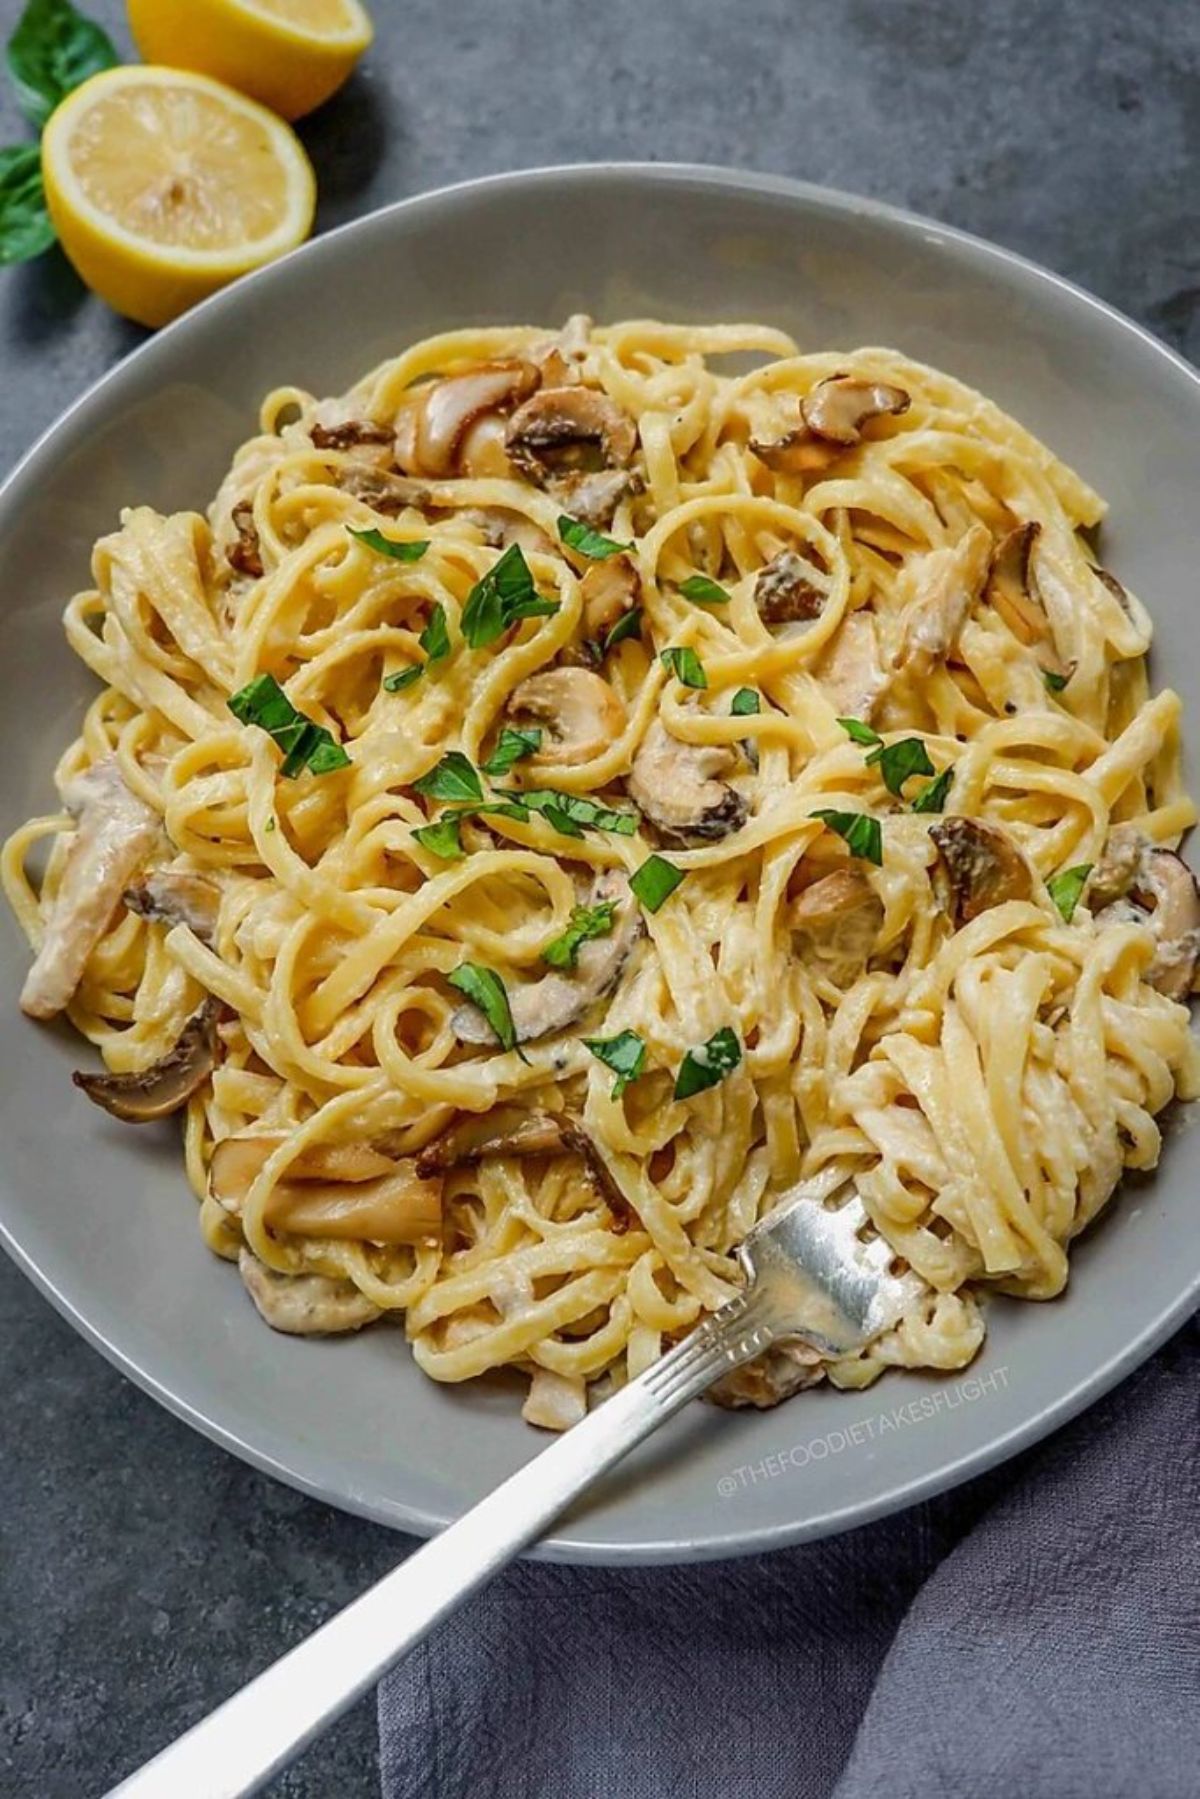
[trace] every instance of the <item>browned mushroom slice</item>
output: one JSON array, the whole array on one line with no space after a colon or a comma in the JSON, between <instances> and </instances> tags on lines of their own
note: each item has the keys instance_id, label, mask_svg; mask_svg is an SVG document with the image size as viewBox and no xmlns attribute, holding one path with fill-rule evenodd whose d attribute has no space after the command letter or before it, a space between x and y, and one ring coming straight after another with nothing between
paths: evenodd
<instances>
[{"instance_id":1,"label":"browned mushroom slice","mask_svg":"<svg viewBox=\"0 0 1200 1799\"><path fill-rule=\"evenodd\" d=\"M792 550L783 550L760 570L755 583L754 596L756 608L763 623L768 625L799 621L811 621L819 616L825 603L826 593L811 579L817 571L811 563Z\"/></svg>"},{"instance_id":2,"label":"browned mushroom slice","mask_svg":"<svg viewBox=\"0 0 1200 1799\"><path fill-rule=\"evenodd\" d=\"M456 472L462 447L470 429L486 415L508 411L534 392L541 378L536 367L526 360L513 358L481 364L462 373L445 377L413 392L398 419L396 454L398 465L408 473L446 479Z\"/></svg>"},{"instance_id":3,"label":"browned mushroom slice","mask_svg":"<svg viewBox=\"0 0 1200 1799\"><path fill-rule=\"evenodd\" d=\"M261 578L264 573L260 541L254 518L254 509L251 500L242 500L234 507L231 515L232 523L237 534L233 543L225 549L226 560L235 571L255 579Z\"/></svg>"},{"instance_id":4,"label":"browned mushroom slice","mask_svg":"<svg viewBox=\"0 0 1200 1799\"><path fill-rule=\"evenodd\" d=\"M393 516L410 507L422 508L428 505L430 497L428 488L418 481L374 468L365 463L346 462L338 466L335 475L336 485L343 491L385 515Z\"/></svg>"},{"instance_id":5,"label":"browned mushroom slice","mask_svg":"<svg viewBox=\"0 0 1200 1799\"><path fill-rule=\"evenodd\" d=\"M815 671L818 680L837 716L870 720L890 678L883 664L874 614L860 609L845 618Z\"/></svg>"},{"instance_id":6,"label":"browned mushroom slice","mask_svg":"<svg viewBox=\"0 0 1200 1799\"><path fill-rule=\"evenodd\" d=\"M614 1213L614 1229L624 1231L631 1220L627 1201L613 1181L580 1120L570 1115L525 1110L516 1105L501 1105L484 1114L462 1114L444 1133L427 1145L416 1161L419 1175L441 1175L456 1167L476 1165L490 1156L527 1157L575 1154L583 1160L592 1183Z\"/></svg>"},{"instance_id":7,"label":"browned mushroom slice","mask_svg":"<svg viewBox=\"0 0 1200 1799\"><path fill-rule=\"evenodd\" d=\"M1148 925L1155 939L1155 954L1145 976L1148 983L1171 999L1182 1000L1191 992L1200 955L1200 895L1193 872L1176 852L1153 844L1127 827L1118 827L1111 833L1108 848L1092 879L1088 895L1095 900L1118 889L1118 894L1095 915L1097 924L1130 922ZM1119 886L1129 868L1130 857L1134 863L1124 886Z\"/></svg>"},{"instance_id":8,"label":"browned mushroom slice","mask_svg":"<svg viewBox=\"0 0 1200 1799\"><path fill-rule=\"evenodd\" d=\"M439 1236L441 1221L441 1182L422 1174L413 1158L396 1161L366 1144L314 1145L296 1158L268 1196L263 1216L269 1227L303 1236L394 1245L424 1243ZM214 1150L209 1175L210 1194L227 1210L239 1215L247 1191L269 1157L285 1140L279 1132L246 1132L223 1140Z\"/></svg>"},{"instance_id":9,"label":"browned mushroom slice","mask_svg":"<svg viewBox=\"0 0 1200 1799\"><path fill-rule=\"evenodd\" d=\"M929 829L938 852L938 871L946 888L947 907L956 928L968 923L990 908L1014 900L1028 900L1033 894L1033 879L1029 866L1011 838L1001 827L965 817L952 816L940 820Z\"/></svg>"},{"instance_id":10,"label":"browned mushroom slice","mask_svg":"<svg viewBox=\"0 0 1200 1799\"><path fill-rule=\"evenodd\" d=\"M217 882L195 871L163 868L151 870L139 876L125 891L122 897L128 910L150 921L171 926L185 924L202 942L211 943L215 934L220 908L221 890Z\"/></svg>"},{"instance_id":11,"label":"browned mushroom slice","mask_svg":"<svg viewBox=\"0 0 1200 1799\"><path fill-rule=\"evenodd\" d=\"M272 1270L243 1245L237 1262L241 1278L262 1319L272 1328L284 1334L307 1335L341 1334L358 1330L378 1319L383 1313L348 1280L335 1280L319 1275L290 1275Z\"/></svg>"},{"instance_id":12,"label":"browned mushroom slice","mask_svg":"<svg viewBox=\"0 0 1200 1799\"><path fill-rule=\"evenodd\" d=\"M756 457L775 472L793 475L803 475L824 470L835 460L839 452L837 447L814 436L803 423L773 440L752 438L748 446Z\"/></svg>"},{"instance_id":13,"label":"browned mushroom slice","mask_svg":"<svg viewBox=\"0 0 1200 1799\"><path fill-rule=\"evenodd\" d=\"M929 551L909 565L915 590L904 614L901 644L895 666L923 679L951 654L970 610L979 597L990 566L992 539L986 527L976 522L955 545Z\"/></svg>"},{"instance_id":14,"label":"browned mushroom slice","mask_svg":"<svg viewBox=\"0 0 1200 1799\"><path fill-rule=\"evenodd\" d=\"M638 440L634 421L602 392L579 385L540 389L513 413L507 428L507 447L512 462L527 478L541 485L556 476L602 467L624 467L632 457Z\"/></svg>"},{"instance_id":15,"label":"browned mushroom slice","mask_svg":"<svg viewBox=\"0 0 1200 1799\"><path fill-rule=\"evenodd\" d=\"M1133 612L1129 594L1121 582L1107 569L1096 564L1092 569L1092 573L1115 598L1128 618L1132 618Z\"/></svg>"},{"instance_id":16,"label":"browned mushroom slice","mask_svg":"<svg viewBox=\"0 0 1200 1799\"><path fill-rule=\"evenodd\" d=\"M392 445L395 431L389 426L366 419L352 418L324 424L318 417L310 427L310 439L315 448L343 451L359 447Z\"/></svg>"},{"instance_id":17,"label":"browned mushroom slice","mask_svg":"<svg viewBox=\"0 0 1200 1799\"><path fill-rule=\"evenodd\" d=\"M799 1391L817 1384L825 1374L818 1351L802 1343L776 1344L763 1354L717 1381L709 1390L708 1398L716 1404L729 1409L751 1408L770 1409Z\"/></svg>"},{"instance_id":18,"label":"browned mushroom slice","mask_svg":"<svg viewBox=\"0 0 1200 1799\"><path fill-rule=\"evenodd\" d=\"M635 495L641 491L642 483L633 471L617 468L563 476L553 483L554 491L566 511L576 519L595 528L601 528L610 524L617 506L626 495Z\"/></svg>"},{"instance_id":19,"label":"browned mushroom slice","mask_svg":"<svg viewBox=\"0 0 1200 1799\"><path fill-rule=\"evenodd\" d=\"M130 791L121 777L115 757L107 757L71 781L64 793L65 807L77 818L77 829L68 851L55 904L46 922L44 939L22 989L20 1004L28 1016L43 1019L54 1017L66 1007L80 982L89 956L107 929L126 886L161 841L161 826L158 814Z\"/></svg>"},{"instance_id":20,"label":"browned mushroom slice","mask_svg":"<svg viewBox=\"0 0 1200 1799\"><path fill-rule=\"evenodd\" d=\"M572 973L549 972L537 980L509 989L509 1004L517 1043L525 1043L562 1031L579 1019L590 1006L615 985L641 932L640 914L623 873L608 871L595 881L588 903L593 906L615 900L617 908L611 933L582 944ZM492 1047L499 1041L480 1010L469 1005L455 1010L451 1025L460 1043Z\"/></svg>"},{"instance_id":21,"label":"browned mushroom slice","mask_svg":"<svg viewBox=\"0 0 1200 1799\"><path fill-rule=\"evenodd\" d=\"M507 711L515 721L536 720L545 726L548 738L530 760L535 764L578 765L596 758L620 738L628 723L624 704L610 684L599 675L581 667L560 667L541 671L523 680L511 694Z\"/></svg>"},{"instance_id":22,"label":"browned mushroom slice","mask_svg":"<svg viewBox=\"0 0 1200 1799\"><path fill-rule=\"evenodd\" d=\"M835 870L804 889L788 909L788 924L807 938L823 957L849 967L864 967L875 945L884 914L882 901L865 875L855 867Z\"/></svg>"},{"instance_id":23,"label":"browned mushroom slice","mask_svg":"<svg viewBox=\"0 0 1200 1799\"><path fill-rule=\"evenodd\" d=\"M1150 846L1149 840L1131 824L1118 824L1110 829L1103 853L1093 869L1088 884L1088 899L1093 908L1107 906L1127 895L1141 870L1143 855Z\"/></svg>"},{"instance_id":24,"label":"browned mushroom slice","mask_svg":"<svg viewBox=\"0 0 1200 1799\"><path fill-rule=\"evenodd\" d=\"M640 583L637 571L630 557L623 554L606 558L590 565L581 583L582 618L581 623L584 636L591 640L601 641L622 616L636 607L640 597Z\"/></svg>"},{"instance_id":25,"label":"browned mushroom slice","mask_svg":"<svg viewBox=\"0 0 1200 1799\"><path fill-rule=\"evenodd\" d=\"M818 437L844 447L855 445L861 440L863 426L875 417L901 415L909 409L912 400L905 390L895 385L861 378L846 374L838 374L819 381L801 403L802 416L810 431Z\"/></svg>"},{"instance_id":26,"label":"browned mushroom slice","mask_svg":"<svg viewBox=\"0 0 1200 1799\"><path fill-rule=\"evenodd\" d=\"M208 1079L216 1065L218 1045L216 1028L221 1004L210 996L191 1017L173 1048L154 1065L137 1074L111 1075L90 1075L76 1070L71 1079L93 1102L121 1120L140 1123L160 1119L180 1110Z\"/></svg>"},{"instance_id":27,"label":"browned mushroom slice","mask_svg":"<svg viewBox=\"0 0 1200 1799\"><path fill-rule=\"evenodd\" d=\"M999 541L993 552L983 592L984 601L1000 615L1018 641L1027 646L1037 646L1039 664L1046 673L1061 677L1068 673L1055 649L1052 629L1038 593L1032 567L1032 551L1042 528L1036 521L1030 521L1009 532Z\"/></svg>"},{"instance_id":28,"label":"browned mushroom slice","mask_svg":"<svg viewBox=\"0 0 1200 1799\"><path fill-rule=\"evenodd\" d=\"M745 821L748 809L742 795L719 777L735 768L738 755L730 745L689 745L670 735L658 719L652 722L634 758L626 785L630 798L662 834L683 842L716 840L738 830Z\"/></svg>"}]
</instances>

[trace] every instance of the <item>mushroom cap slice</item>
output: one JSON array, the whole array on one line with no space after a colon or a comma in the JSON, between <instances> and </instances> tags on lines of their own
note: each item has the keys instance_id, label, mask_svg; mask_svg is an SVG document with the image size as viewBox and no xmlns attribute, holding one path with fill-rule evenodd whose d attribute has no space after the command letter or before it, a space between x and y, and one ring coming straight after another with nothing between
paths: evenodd
<instances>
[{"instance_id":1,"label":"mushroom cap slice","mask_svg":"<svg viewBox=\"0 0 1200 1799\"><path fill-rule=\"evenodd\" d=\"M864 609L847 614L814 672L837 716L857 718L865 722L870 720L890 678L882 659L877 626L873 613Z\"/></svg>"},{"instance_id":2,"label":"mushroom cap slice","mask_svg":"<svg viewBox=\"0 0 1200 1799\"><path fill-rule=\"evenodd\" d=\"M387 1245L416 1244L438 1238L441 1226L441 1180L422 1174L412 1157L397 1161L364 1144L317 1144L303 1151L272 1190L263 1209L266 1223L273 1229L316 1238L373 1242ZM228 1212L239 1215L247 1191L271 1154L285 1141L281 1132L245 1132L223 1140L215 1147L209 1171L209 1192Z\"/></svg>"},{"instance_id":3,"label":"mushroom cap slice","mask_svg":"<svg viewBox=\"0 0 1200 1799\"><path fill-rule=\"evenodd\" d=\"M455 473L464 441L471 427L485 415L513 408L535 391L541 378L535 365L520 358L495 360L441 379L411 393L397 418L396 453L398 465L408 473L446 479Z\"/></svg>"},{"instance_id":4,"label":"mushroom cap slice","mask_svg":"<svg viewBox=\"0 0 1200 1799\"><path fill-rule=\"evenodd\" d=\"M660 720L653 720L635 756L625 785L630 798L663 835L684 842L717 840L739 829L747 817L747 805L740 792L717 777L736 766L736 753L730 746L687 744L669 734Z\"/></svg>"},{"instance_id":5,"label":"mushroom cap slice","mask_svg":"<svg viewBox=\"0 0 1200 1799\"><path fill-rule=\"evenodd\" d=\"M1039 646L1039 664L1045 672L1064 677L1068 671L1057 654L1051 625L1037 589L1032 566L1032 552L1042 529L1038 521L1029 521L1006 534L994 547L983 591L983 601L999 614L1018 641L1027 646Z\"/></svg>"},{"instance_id":6,"label":"mushroom cap slice","mask_svg":"<svg viewBox=\"0 0 1200 1799\"><path fill-rule=\"evenodd\" d=\"M218 1045L216 1027L221 1009L220 1002L209 996L189 1020L173 1048L151 1067L137 1074L93 1075L77 1071L72 1076L73 1083L93 1102L121 1120L140 1123L160 1119L180 1110L209 1078L216 1064Z\"/></svg>"},{"instance_id":7,"label":"mushroom cap slice","mask_svg":"<svg viewBox=\"0 0 1200 1799\"><path fill-rule=\"evenodd\" d=\"M861 441L862 428L872 418L888 415L897 416L907 411L911 404L911 396L900 386L844 374L836 374L817 383L801 403L801 413L807 427L816 436L839 446L849 447Z\"/></svg>"},{"instance_id":8,"label":"mushroom cap slice","mask_svg":"<svg viewBox=\"0 0 1200 1799\"><path fill-rule=\"evenodd\" d=\"M241 500L232 508L231 521L236 533L235 540L225 548L226 561L235 571L252 579L261 578L264 572L259 535L254 518L254 508L251 500Z\"/></svg>"},{"instance_id":9,"label":"mushroom cap slice","mask_svg":"<svg viewBox=\"0 0 1200 1799\"><path fill-rule=\"evenodd\" d=\"M998 826L962 816L949 816L931 826L929 834L938 851L938 869L947 893L948 906L955 928L969 923L986 909L1010 901L1031 899L1033 892L1033 873L1009 834Z\"/></svg>"},{"instance_id":10,"label":"mushroom cap slice","mask_svg":"<svg viewBox=\"0 0 1200 1799\"><path fill-rule=\"evenodd\" d=\"M546 724L551 742L536 751L530 761L534 764L578 765L593 760L618 740L628 725L624 704L609 683L598 674L579 666L546 669L526 678L513 691L506 710L515 719L535 719Z\"/></svg>"},{"instance_id":11,"label":"mushroom cap slice","mask_svg":"<svg viewBox=\"0 0 1200 1799\"><path fill-rule=\"evenodd\" d=\"M984 525L975 522L955 544L930 551L915 559L905 573L913 594L905 610L900 648L894 665L921 679L929 675L939 663L944 662L956 643L963 624L982 591L992 560L992 537Z\"/></svg>"},{"instance_id":12,"label":"mushroom cap slice","mask_svg":"<svg viewBox=\"0 0 1200 1799\"><path fill-rule=\"evenodd\" d=\"M377 1320L383 1313L348 1280L334 1280L318 1275L291 1275L271 1269L243 1245L238 1258L239 1274L260 1316L272 1328L284 1334L305 1335L340 1334L355 1331Z\"/></svg>"},{"instance_id":13,"label":"mushroom cap slice","mask_svg":"<svg viewBox=\"0 0 1200 1799\"><path fill-rule=\"evenodd\" d=\"M636 495L642 491L642 482L636 473L625 467L564 475L553 482L553 490L568 513L577 520L595 528L602 528L610 524L617 506L627 495Z\"/></svg>"},{"instance_id":14,"label":"mushroom cap slice","mask_svg":"<svg viewBox=\"0 0 1200 1799\"><path fill-rule=\"evenodd\" d=\"M146 871L125 889L122 900L128 910L151 922L161 923L170 927L183 923L203 942L211 944L216 931L222 891L216 881L193 870L162 868Z\"/></svg>"},{"instance_id":15,"label":"mushroom cap slice","mask_svg":"<svg viewBox=\"0 0 1200 1799\"><path fill-rule=\"evenodd\" d=\"M632 458L638 438L634 421L603 392L580 385L542 388L513 412L507 428L507 446L512 463L529 479L542 485L552 475L585 469L588 450L599 456L602 467L624 467Z\"/></svg>"},{"instance_id":16,"label":"mushroom cap slice","mask_svg":"<svg viewBox=\"0 0 1200 1799\"><path fill-rule=\"evenodd\" d=\"M550 971L539 979L509 989L509 1004L517 1043L525 1043L558 1033L576 1022L594 1002L615 985L642 930L640 914L623 872L609 871L596 880L588 901L592 906L614 900L617 905L612 931L606 936L590 940L581 947L572 973ZM495 1047L499 1041L479 1009L469 1005L455 1009L451 1025L459 1041L467 1045Z\"/></svg>"},{"instance_id":17,"label":"mushroom cap slice","mask_svg":"<svg viewBox=\"0 0 1200 1799\"><path fill-rule=\"evenodd\" d=\"M823 471L837 458L838 448L814 436L807 426L803 424L772 440L752 438L748 446L756 457L775 472L793 475L802 475Z\"/></svg>"},{"instance_id":18,"label":"mushroom cap slice","mask_svg":"<svg viewBox=\"0 0 1200 1799\"><path fill-rule=\"evenodd\" d=\"M1117 922L1147 924L1155 940L1155 953L1144 979L1169 998L1182 1002L1192 990L1200 957L1200 892L1191 869L1175 851L1153 844L1130 826L1118 826L1111 832L1105 853L1088 886L1091 898L1109 900L1094 914L1097 925Z\"/></svg>"},{"instance_id":19,"label":"mushroom cap slice","mask_svg":"<svg viewBox=\"0 0 1200 1799\"><path fill-rule=\"evenodd\" d=\"M591 564L582 580L580 590L582 605L581 623L585 638L593 640L600 640L620 617L637 605L640 595L640 582L637 570L629 556L622 553Z\"/></svg>"},{"instance_id":20,"label":"mushroom cap slice","mask_svg":"<svg viewBox=\"0 0 1200 1799\"><path fill-rule=\"evenodd\" d=\"M824 958L847 968L864 967L875 945L884 914L883 902L864 873L856 867L838 868L806 887L788 908L788 922L793 930L803 933Z\"/></svg>"},{"instance_id":21,"label":"mushroom cap slice","mask_svg":"<svg viewBox=\"0 0 1200 1799\"><path fill-rule=\"evenodd\" d=\"M813 620L821 615L827 594L811 579L816 571L813 565L793 550L785 549L778 554L758 572L754 590L754 601L761 620L766 625Z\"/></svg>"},{"instance_id":22,"label":"mushroom cap slice","mask_svg":"<svg viewBox=\"0 0 1200 1799\"><path fill-rule=\"evenodd\" d=\"M430 499L428 487L417 480L377 469L365 463L344 462L336 468L335 483L339 489L360 500L385 516L394 516L410 507L423 508L428 506Z\"/></svg>"},{"instance_id":23,"label":"mushroom cap slice","mask_svg":"<svg viewBox=\"0 0 1200 1799\"><path fill-rule=\"evenodd\" d=\"M562 1114L526 1110L517 1105L499 1105L482 1114L461 1114L441 1135L431 1141L417 1158L416 1168L421 1175L439 1174L459 1166L472 1166L492 1155L523 1157L581 1153L582 1132L578 1122Z\"/></svg>"},{"instance_id":24,"label":"mushroom cap slice","mask_svg":"<svg viewBox=\"0 0 1200 1799\"><path fill-rule=\"evenodd\" d=\"M390 426L367 419L335 416L337 409L331 406L325 409L328 415L324 420L320 415L315 416L309 428L310 440L315 448L342 451L360 447L390 446L394 439L394 431Z\"/></svg>"}]
</instances>

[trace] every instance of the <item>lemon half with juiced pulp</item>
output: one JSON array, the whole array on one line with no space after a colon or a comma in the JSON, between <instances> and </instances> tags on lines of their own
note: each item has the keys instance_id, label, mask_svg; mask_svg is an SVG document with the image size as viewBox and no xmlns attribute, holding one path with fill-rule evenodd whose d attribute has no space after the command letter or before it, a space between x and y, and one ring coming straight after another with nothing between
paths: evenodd
<instances>
[{"instance_id":1,"label":"lemon half with juiced pulp","mask_svg":"<svg viewBox=\"0 0 1200 1799\"><path fill-rule=\"evenodd\" d=\"M309 160L291 128L269 111L217 81L175 69L131 66L107 70L91 78L61 102L42 133L42 162L47 201L62 247L86 283L119 312L146 325L159 326L238 276L297 246L311 231L316 185Z\"/></svg>"}]
</instances>

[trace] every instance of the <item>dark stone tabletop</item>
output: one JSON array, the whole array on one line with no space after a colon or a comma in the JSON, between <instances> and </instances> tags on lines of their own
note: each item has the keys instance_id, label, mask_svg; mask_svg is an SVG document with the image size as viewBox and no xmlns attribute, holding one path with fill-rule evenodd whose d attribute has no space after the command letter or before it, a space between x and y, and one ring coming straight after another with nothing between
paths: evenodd
<instances>
[{"instance_id":1,"label":"dark stone tabletop","mask_svg":"<svg viewBox=\"0 0 1200 1799\"><path fill-rule=\"evenodd\" d=\"M975 6L947 0L611 0L593 8L546 0L370 0L379 32L369 60L344 92L301 127L321 179L320 229L429 186L508 168L571 161L634 159L707 161L779 172L897 202L1013 246L1090 288L1200 360L1200 9L1177 0L993 0ZM0 1268L0 1338L5 1396L0 1471L0 1791L35 1799L97 1795L389 1567L402 1543L384 1531L301 1497L237 1462L164 1412L94 1355L5 1261ZM145 335L86 294L56 250L29 267L0 272L0 469L6 469L62 408ZM366 1701L271 1790L323 1799L371 1799L378 1793L373 1706ZM84 0L128 51L121 0ZM0 144L24 135L10 95L0 99ZM1 0L0 27L6 35L19 0Z\"/></svg>"}]
</instances>

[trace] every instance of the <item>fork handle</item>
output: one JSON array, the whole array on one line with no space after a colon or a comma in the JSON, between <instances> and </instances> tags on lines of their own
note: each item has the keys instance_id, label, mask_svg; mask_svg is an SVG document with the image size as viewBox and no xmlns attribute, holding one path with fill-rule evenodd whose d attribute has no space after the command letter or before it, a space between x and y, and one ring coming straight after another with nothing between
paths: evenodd
<instances>
[{"instance_id":1,"label":"fork handle","mask_svg":"<svg viewBox=\"0 0 1200 1799\"><path fill-rule=\"evenodd\" d=\"M750 1291L741 1293L701 1323L674 1349L517 1471L483 1500L110 1792L109 1799L231 1799L255 1793L432 1630L437 1623L539 1536L593 1482L693 1397L767 1347L776 1334Z\"/></svg>"}]
</instances>

